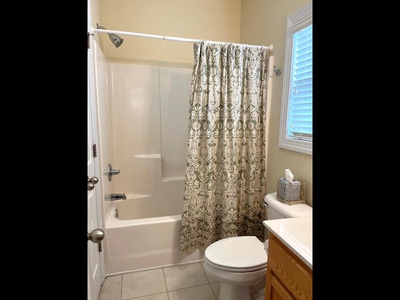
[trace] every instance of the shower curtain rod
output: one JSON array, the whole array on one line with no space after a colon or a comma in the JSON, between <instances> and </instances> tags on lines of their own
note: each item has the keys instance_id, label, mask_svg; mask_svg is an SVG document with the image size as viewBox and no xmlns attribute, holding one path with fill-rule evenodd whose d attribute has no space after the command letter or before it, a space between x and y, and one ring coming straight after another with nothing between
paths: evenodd
<instances>
[{"instance_id":1,"label":"shower curtain rod","mask_svg":"<svg viewBox=\"0 0 400 300\"><path fill-rule=\"evenodd\" d=\"M167 36L156 35L139 33L122 31L109 30L99 29L92 28L92 31L102 33L109 33L134 36L140 37L144 37L158 39L173 41L186 42L188 42L193 43L201 39L192 39L175 37ZM272 44L269 46L264 46L271 51L273 50L273 46ZM257 47L257 45L248 45L250 46ZM231 43L235 45L239 45L241 44ZM223 43L221 42L216 42L219 43Z\"/></svg>"}]
</instances>

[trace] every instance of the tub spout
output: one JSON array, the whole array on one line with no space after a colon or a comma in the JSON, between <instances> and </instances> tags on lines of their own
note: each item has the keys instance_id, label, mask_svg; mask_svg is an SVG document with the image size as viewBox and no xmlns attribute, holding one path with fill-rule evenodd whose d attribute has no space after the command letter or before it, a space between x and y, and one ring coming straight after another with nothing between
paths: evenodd
<instances>
[{"instance_id":1,"label":"tub spout","mask_svg":"<svg viewBox=\"0 0 400 300\"><path fill-rule=\"evenodd\" d=\"M108 201L122 200L126 200L127 198L125 194L126 193L115 193L111 194L105 195L105 200Z\"/></svg>"}]
</instances>

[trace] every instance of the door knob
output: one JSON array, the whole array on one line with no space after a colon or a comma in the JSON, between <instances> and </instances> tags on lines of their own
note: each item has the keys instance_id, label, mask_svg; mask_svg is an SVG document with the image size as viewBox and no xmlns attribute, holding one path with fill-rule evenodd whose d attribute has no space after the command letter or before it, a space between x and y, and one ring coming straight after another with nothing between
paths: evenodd
<instances>
[{"instance_id":1,"label":"door knob","mask_svg":"<svg viewBox=\"0 0 400 300\"><path fill-rule=\"evenodd\" d=\"M98 179L98 178L94 176L95 177L89 178L88 176L88 191L90 191L94 189L95 185L96 184L97 184L99 180Z\"/></svg>"},{"instance_id":2,"label":"door knob","mask_svg":"<svg viewBox=\"0 0 400 300\"><path fill-rule=\"evenodd\" d=\"M104 236L104 231L102 229L96 228L98 229L95 229L89 233L87 233L87 238L88 242L89 240L93 242L94 243L99 243L103 240Z\"/></svg>"}]
</instances>

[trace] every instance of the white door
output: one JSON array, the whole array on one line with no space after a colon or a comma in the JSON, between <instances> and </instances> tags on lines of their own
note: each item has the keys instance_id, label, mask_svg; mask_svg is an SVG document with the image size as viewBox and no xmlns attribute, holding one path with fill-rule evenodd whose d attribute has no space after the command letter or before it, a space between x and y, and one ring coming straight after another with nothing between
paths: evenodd
<instances>
[{"instance_id":1,"label":"white door","mask_svg":"<svg viewBox=\"0 0 400 300\"><path fill-rule=\"evenodd\" d=\"M88 190L87 196L88 206L88 224L87 222L88 238L88 300L97 300L99 295L101 285L105 278L103 246L102 240L104 236L102 211L101 208L101 179L100 165L97 150L99 146L97 142L97 125L95 85L95 76L93 56L93 50L89 48L88 53L88 111L87 156Z\"/></svg>"}]
</instances>

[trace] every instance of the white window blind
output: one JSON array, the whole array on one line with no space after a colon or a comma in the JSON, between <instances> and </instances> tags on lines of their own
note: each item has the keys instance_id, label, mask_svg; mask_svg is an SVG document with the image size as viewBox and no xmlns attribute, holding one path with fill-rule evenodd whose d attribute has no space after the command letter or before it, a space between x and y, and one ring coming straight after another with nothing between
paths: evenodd
<instances>
[{"instance_id":1,"label":"white window blind","mask_svg":"<svg viewBox=\"0 0 400 300\"><path fill-rule=\"evenodd\" d=\"M313 99L312 70L313 64L312 46L313 42L312 25L312 1L288 16L287 20L286 37L285 62L283 77L280 127L279 132L279 147L294 151L312 155L313 125Z\"/></svg>"},{"instance_id":2,"label":"white window blind","mask_svg":"<svg viewBox=\"0 0 400 300\"><path fill-rule=\"evenodd\" d=\"M292 63L290 86L287 134L289 138L299 139L303 140L312 141L312 25L309 25L293 34Z\"/></svg>"}]
</instances>

